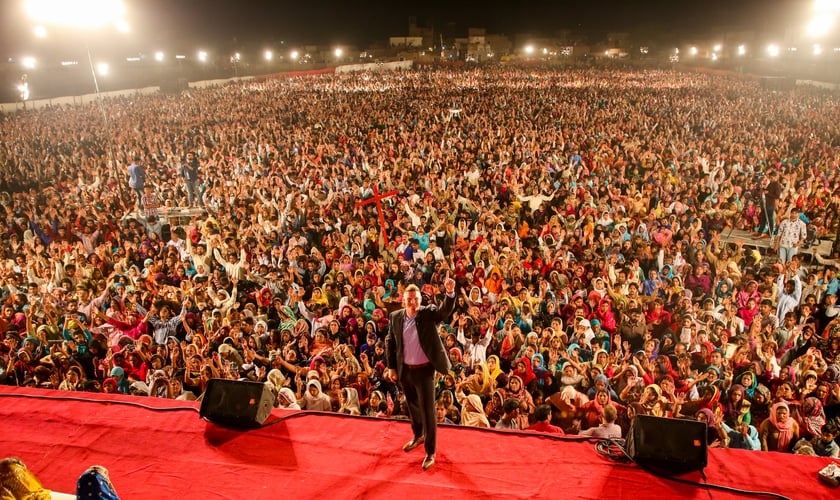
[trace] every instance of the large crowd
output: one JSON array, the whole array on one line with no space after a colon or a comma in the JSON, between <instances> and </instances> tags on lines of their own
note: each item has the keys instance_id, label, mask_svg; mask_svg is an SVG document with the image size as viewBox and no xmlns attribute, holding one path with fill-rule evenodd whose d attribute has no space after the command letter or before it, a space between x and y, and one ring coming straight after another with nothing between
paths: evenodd
<instances>
[{"instance_id":1,"label":"large crowd","mask_svg":"<svg viewBox=\"0 0 840 500\"><path fill-rule=\"evenodd\" d=\"M839 96L809 88L780 93L763 90L754 80L667 71L592 67L561 70L503 66L267 79L170 95L113 98L91 106L61 106L0 116L0 214L3 218L0 384L193 400L213 377L262 381L275 390L277 407L405 419L404 397L383 375L389 313L401 307L403 288L414 283L431 303L443 296L442 281L451 276L458 282L456 311L439 329L453 369L438 375L437 414L440 423L620 438L638 414L704 420L710 445L836 456L840 394L840 281L835 263L806 248L809 238L833 236L838 220ZM765 253L726 238L733 231L746 231L770 246ZM189 206L195 216L168 219L172 208Z\"/></svg>"}]
</instances>

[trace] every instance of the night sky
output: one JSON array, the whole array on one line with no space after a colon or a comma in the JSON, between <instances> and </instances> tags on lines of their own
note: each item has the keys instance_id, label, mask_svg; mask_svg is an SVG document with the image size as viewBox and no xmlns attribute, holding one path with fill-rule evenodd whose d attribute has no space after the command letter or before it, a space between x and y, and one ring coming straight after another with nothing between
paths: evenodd
<instances>
[{"instance_id":1,"label":"night sky","mask_svg":"<svg viewBox=\"0 0 840 500\"><path fill-rule=\"evenodd\" d=\"M559 29L577 29L596 34L611 31L645 31L663 39L676 39L728 30L783 31L784 23L791 24L807 13L811 0L519 0L502 1L450 0L401 1L363 0L307 0L295 1L273 0L125 0L132 32L128 35L108 34L85 35L87 42L99 49L104 45L113 50L192 50L199 46L229 49L264 42L354 44L363 47L372 42L385 40L390 36L406 36L408 16L416 16L419 24L445 29L455 23L454 35L464 35L467 27L485 27L490 33L548 35ZM0 56L18 56L21 51L60 51L67 45L66 40L46 42L31 36L32 23L21 14L21 0L1 0L0 5Z\"/></svg>"}]
</instances>

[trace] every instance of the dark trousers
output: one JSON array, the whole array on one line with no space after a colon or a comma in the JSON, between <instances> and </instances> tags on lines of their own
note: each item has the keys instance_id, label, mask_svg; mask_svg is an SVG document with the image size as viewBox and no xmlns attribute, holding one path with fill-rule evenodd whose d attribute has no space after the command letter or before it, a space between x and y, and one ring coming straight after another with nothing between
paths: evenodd
<instances>
[{"instance_id":1,"label":"dark trousers","mask_svg":"<svg viewBox=\"0 0 840 500\"><path fill-rule=\"evenodd\" d=\"M436 423L434 391L434 381L435 369L429 364L419 368L410 368L406 365L402 371L401 383L404 390L414 437L426 436L424 445L427 456L436 452Z\"/></svg>"},{"instance_id":2,"label":"dark trousers","mask_svg":"<svg viewBox=\"0 0 840 500\"><path fill-rule=\"evenodd\" d=\"M137 205L139 208L143 208L143 201L144 192L142 188L139 189L133 188L133 191L136 193L137 197Z\"/></svg>"},{"instance_id":3,"label":"dark trousers","mask_svg":"<svg viewBox=\"0 0 840 500\"><path fill-rule=\"evenodd\" d=\"M768 234L773 235L775 231L776 227L775 223L775 219L776 203L766 203L765 206L764 214L763 214L760 227L758 231L763 233L766 228Z\"/></svg>"}]
</instances>

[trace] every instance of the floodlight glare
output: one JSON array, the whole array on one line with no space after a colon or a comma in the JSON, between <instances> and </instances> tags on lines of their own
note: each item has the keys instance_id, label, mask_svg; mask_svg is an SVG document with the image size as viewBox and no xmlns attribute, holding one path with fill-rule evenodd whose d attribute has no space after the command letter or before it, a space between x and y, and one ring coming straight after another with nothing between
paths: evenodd
<instances>
[{"instance_id":1,"label":"floodlight glare","mask_svg":"<svg viewBox=\"0 0 840 500\"><path fill-rule=\"evenodd\" d=\"M36 60L34 57L26 56L28 57L22 57L21 62L24 67L28 69L34 69L36 65Z\"/></svg>"},{"instance_id":2,"label":"floodlight glare","mask_svg":"<svg viewBox=\"0 0 840 500\"><path fill-rule=\"evenodd\" d=\"M777 57L779 54L779 48L778 46L774 44L770 44L767 48L767 54L771 57Z\"/></svg>"},{"instance_id":3,"label":"floodlight glare","mask_svg":"<svg viewBox=\"0 0 840 500\"><path fill-rule=\"evenodd\" d=\"M737 53L740 57L741 56L745 55L746 51L746 49L745 45L739 45L737 49Z\"/></svg>"},{"instance_id":4,"label":"floodlight glare","mask_svg":"<svg viewBox=\"0 0 840 500\"><path fill-rule=\"evenodd\" d=\"M299 56L299 55L298 51L294 50L290 52L290 58L293 60L297 60Z\"/></svg>"},{"instance_id":5,"label":"floodlight glare","mask_svg":"<svg viewBox=\"0 0 840 500\"><path fill-rule=\"evenodd\" d=\"M340 58L342 56L343 52L344 51L340 48L336 48L334 52L336 58Z\"/></svg>"},{"instance_id":6,"label":"floodlight glare","mask_svg":"<svg viewBox=\"0 0 840 500\"><path fill-rule=\"evenodd\" d=\"M524 49L525 53L528 55L530 55L534 53L534 49L533 45L527 45Z\"/></svg>"},{"instance_id":7,"label":"floodlight glare","mask_svg":"<svg viewBox=\"0 0 840 500\"><path fill-rule=\"evenodd\" d=\"M713 52L711 56L711 60L714 61L716 61L718 58L718 54Z\"/></svg>"},{"instance_id":8,"label":"floodlight glare","mask_svg":"<svg viewBox=\"0 0 840 500\"><path fill-rule=\"evenodd\" d=\"M115 26L118 31L122 33L127 33L131 30L128 24L124 19L121 19L115 22Z\"/></svg>"},{"instance_id":9,"label":"floodlight glare","mask_svg":"<svg viewBox=\"0 0 840 500\"><path fill-rule=\"evenodd\" d=\"M819 55L822 53L822 49L820 45L818 44L814 44L813 47L812 51L815 56Z\"/></svg>"},{"instance_id":10,"label":"floodlight glare","mask_svg":"<svg viewBox=\"0 0 840 500\"><path fill-rule=\"evenodd\" d=\"M86 29L97 28L109 25L114 25L124 18L125 12L125 7L122 0L25 0L25 9L28 16L33 20L42 24L75 27Z\"/></svg>"},{"instance_id":11,"label":"floodlight glare","mask_svg":"<svg viewBox=\"0 0 840 500\"><path fill-rule=\"evenodd\" d=\"M722 48L722 45L720 44L716 44L715 46L714 44L713 50L716 52L720 52Z\"/></svg>"},{"instance_id":12,"label":"floodlight glare","mask_svg":"<svg viewBox=\"0 0 840 500\"><path fill-rule=\"evenodd\" d=\"M104 76L108 75L109 71L109 66L106 62L101 62L96 65L96 68L97 72L100 76Z\"/></svg>"},{"instance_id":13,"label":"floodlight glare","mask_svg":"<svg viewBox=\"0 0 840 500\"><path fill-rule=\"evenodd\" d=\"M835 12L840 11L840 0L814 0L813 10L818 14L831 13Z\"/></svg>"},{"instance_id":14,"label":"floodlight glare","mask_svg":"<svg viewBox=\"0 0 840 500\"><path fill-rule=\"evenodd\" d=\"M238 52L236 52L233 56L234 61L238 61L237 62L241 60L241 54Z\"/></svg>"},{"instance_id":15,"label":"floodlight glare","mask_svg":"<svg viewBox=\"0 0 840 500\"><path fill-rule=\"evenodd\" d=\"M156 51L154 55L154 59L159 62L162 62L164 59L164 53L161 51Z\"/></svg>"},{"instance_id":16,"label":"floodlight glare","mask_svg":"<svg viewBox=\"0 0 840 500\"><path fill-rule=\"evenodd\" d=\"M47 35L47 31L45 27L40 25L35 27L33 31L35 36L38 38L45 38Z\"/></svg>"},{"instance_id":17,"label":"floodlight glare","mask_svg":"<svg viewBox=\"0 0 840 500\"><path fill-rule=\"evenodd\" d=\"M20 96L21 101L26 101L29 99L30 95L30 91L28 86L28 82L24 82L16 86Z\"/></svg>"},{"instance_id":18,"label":"floodlight glare","mask_svg":"<svg viewBox=\"0 0 840 500\"><path fill-rule=\"evenodd\" d=\"M693 46L690 49L690 55L695 56L697 55L698 51L697 47Z\"/></svg>"},{"instance_id":19,"label":"floodlight glare","mask_svg":"<svg viewBox=\"0 0 840 500\"><path fill-rule=\"evenodd\" d=\"M206 62L208 57L207 52L202 50L198 52L198 60L201 62Z\"/></svg>"},{"instance_id":20,"label":"floodlight glare","mask_svg":"<svg viewBox=\"0 0 840 500\"><path fill-rule=\"evenodd\" d=\"M823 14L815 17L810 21L807 27L807 33L813 37L820 37L829 33L834 23L834 19L832 15L828 14Z\"/></svg>"},{"instance_id":21,"label":"floodlight glare","mask_svg":"<svg viewBox=\"0 0 840 500\"><path fill-rule=\"evenodd\" d=\"M266 61L272 61L273 59L273 52L270 50L266 50L264 54L264 57Z\"/></svg>"}]
</instances>

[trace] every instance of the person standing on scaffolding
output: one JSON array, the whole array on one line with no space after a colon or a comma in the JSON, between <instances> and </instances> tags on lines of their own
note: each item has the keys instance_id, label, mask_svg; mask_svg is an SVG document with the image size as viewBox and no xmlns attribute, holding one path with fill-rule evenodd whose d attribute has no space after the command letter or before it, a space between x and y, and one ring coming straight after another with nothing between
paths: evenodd
<instances>
[{"instance_id":1,"label":"person standing on scaffolding","mask_svg":"<svg viewBox=\"0 0 840 500\"><path fill-rule=\"evenodd\" d=\"M133 157L133 161L127 168L129 179L129 187L137 194L137 207L141 209L143 208L143 204L144 190L146 178L144 168L141 163L141 159L139 155Z\"/></svg>"},{"instance_id":2,"label":"person standing on scaffolding","mask_svg":"<svg viewBox=\"0 0 840 500\"><path fill-rule=\"evenodd\" d=\"M756 233L753 233L753 237L765 239L772 238L775 232L775 213L777 204L783 191L783 187L778 180L778 172L771 170L767 175L766 183L760 191L761 208L763 213L761 219L761 224Z\"/></svg>"},{"instance_id":3,"label":"person standing on scaffolding","mask_svg":"<svg viewBox=\"0 0 840 500\"><path fill-rule=\"evenodd\" d=\"M189 207L202 206L201 195L199 191L199 175L200 167L199 162L194 152L188 152L185 161L182 165L182 176L183 176L187 193Z\"/></svg>"}]
</instances>

